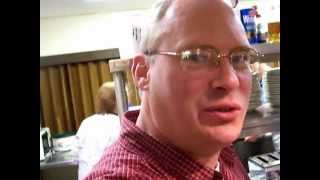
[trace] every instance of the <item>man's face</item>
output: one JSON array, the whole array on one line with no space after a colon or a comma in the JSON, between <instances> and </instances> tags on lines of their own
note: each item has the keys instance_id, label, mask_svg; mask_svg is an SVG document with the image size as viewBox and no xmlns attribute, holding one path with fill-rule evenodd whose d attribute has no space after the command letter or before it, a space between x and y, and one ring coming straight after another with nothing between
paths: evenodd
<instances>
[{"instance_id":1,"label":"man's face","mask_svg":"<svg viewBox=\"0 0 320 180\"><path fill-rule=\"evenodd\" d=\"M179 57L162 55L154 55L155 62L149 68L148 76L150 77L149 88L146 94L148 98L151 113L154 118L151 120L159 134L168 141L181 147L187 149L192 149L206 145L214 144L223 146L229 144L238 137L242 128L245 115L251 91L251 75L249 71L239 72L235 72L229 62L229 58L222 58L218 68L194 70L187 69L182 67ZM214 47L227 52L235 47L244 46L249 46L244 32L239 22L228 7L221 1L200 1L202 2L187 0L182 1L176 1L169 9L162 22L161 27L165 28L165 34L157 50L164 51L172 51L179 52L183 49L191 46L206 45Z\"/></svg>"}]
</instances>

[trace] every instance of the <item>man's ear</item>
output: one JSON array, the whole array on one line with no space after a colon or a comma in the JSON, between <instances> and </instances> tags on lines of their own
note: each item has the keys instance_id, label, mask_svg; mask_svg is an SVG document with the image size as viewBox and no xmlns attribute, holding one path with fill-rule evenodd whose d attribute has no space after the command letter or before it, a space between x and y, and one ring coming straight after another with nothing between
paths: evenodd
<instances>
[{"instance_id":1,"label":"man's ear","mask_svg":"<svg viewBox=\"0 0 320 180\"><path fill-rule=\"evenodd\" d=\"M149 65L146 58L144 54L138 54L133 58L131 67L131 71L134 82L136 86L137 87L141 90L148 90L149 86L149 80L150 78L148 74L149 69Z\"/></svg>"}]
</instances>

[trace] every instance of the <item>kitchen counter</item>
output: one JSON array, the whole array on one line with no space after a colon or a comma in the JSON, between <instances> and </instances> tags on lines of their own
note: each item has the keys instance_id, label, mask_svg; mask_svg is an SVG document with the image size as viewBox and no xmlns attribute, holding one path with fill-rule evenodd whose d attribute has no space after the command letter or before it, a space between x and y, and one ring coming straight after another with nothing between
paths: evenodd
<instances>
[{"instance_id":1,"label":"kitchen counter","mask_svg":"<svg viewBox=\"0 0 320 180\"><path fill-rule=\"evenodd\" d=\"M58 167L71 166L76 166L78 165L78 161L77 157L78 157L77 153L74 151L68 151L64 152L56 152L50 157L40 162L40 170L44 170L45 169Z\"/></svg>"},{"instance_id":2,"label":"kitchen counter","mask_svg":"<svg viewBox=\"0 0 320 180\"><path fill-rule=\"evenodd\" d=\"M242 131L240 137L242 138L251 135L259 135L270 132L280 132L280 109L277 109L269 115L265 117L263 117L261 113L255 112L251 112L247 113L246 118L244 123L244 127Z\"/></svg>"}]
</instances>

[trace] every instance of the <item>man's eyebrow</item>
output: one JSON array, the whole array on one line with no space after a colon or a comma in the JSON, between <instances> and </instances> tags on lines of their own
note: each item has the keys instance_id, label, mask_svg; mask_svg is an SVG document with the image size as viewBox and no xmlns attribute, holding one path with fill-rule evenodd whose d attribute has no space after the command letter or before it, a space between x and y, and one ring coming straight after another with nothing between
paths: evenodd
<instances>
[{"instance_id":1,"label":"man's eyebrow","mask_svg":"<svg viewBox=\"0 0 320 180\"><path fill-rule=\"evenodd\" d=\"M178 49L177 47L176 51L180 52L184 50L190 49L201 48L212 48L217 49L216 47L208 44L197 43L193 43L191 44L192 43L182 46L179 47L178 45Z\"/></svg>"},{"instance_id":2,"label":"man's eyebrow","mask_svg":"<svg viewBox=\"0 0 320 180\"><path fill-rule=\"evenodd\" d=\"M231 50L244 50L255 49L250 46L237 46L230 49Z\"/></svg>"},{"instance_id":3,"label":"man's eyebrow","mask_svg":"<svg viewBox=\"0 0 320 180\"><path fill-rule=\"evenodd\" d=\"M251 51L252 50L256 52L257 53L259 53L256 49L250 46L239 46L235 47L229 50L229 53L236 52L234 51L244 50Z\"/></svg>"},{"instance_id":4,"label":"man's eyebrow","mask_svg":"<svg viewBox=\"0 0 320 180\"><path fill-rule=\"evenodd\" d=\"M220 51L224 50L226 49L220 49L215 46L207 44L201 44L193 43L193 44L182 46L184 47L179 47L175 50L178 52L179 52L190 49L201 48L209 48L216 49ZM229 52L236 50L246 50L255 49L250 46L244 45L240 46L236 46L229 49Z\"/></svg>"}]
</instances>

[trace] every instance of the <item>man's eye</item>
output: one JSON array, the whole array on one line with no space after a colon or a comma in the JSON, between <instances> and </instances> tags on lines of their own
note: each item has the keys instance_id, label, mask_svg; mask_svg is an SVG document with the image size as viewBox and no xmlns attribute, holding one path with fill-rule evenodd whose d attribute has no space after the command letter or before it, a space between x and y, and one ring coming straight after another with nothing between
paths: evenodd
<instances>
[{"instance_id":1,"label":"man's eye","mask_svg":"<svg viewBox=\"0 0 320 180\"><path fill-rule=\"evenodd\" d=\"M234 55L236 56L232 56L232 63L235 64L247 63L249 60L248 56L246 55Z\"/></svg>"},{"instance_id":2,"label":"man's eye","mask_svg":"<svg viewBox=\"0 0 320 180\"><path fill-rule=\"evenodd\" d=\"M248 53L238 53L240 54L235 54L231 56L231 58L232 66L236 69L240 70L241 69L248 69L252 58L251 57Z\"/></svg>"},{"instance_id":3,"label":"man's eye","mask_svg":"<svg viewBox=\"0 0 320 180\"><path fill-rule=\"evenodd\" d=\"M190 56L189 60L196 62L199 62L203 60L203 56L201 56L201 55L196 53L192 53Z\"/></svg>"},{"instance_id":4,"label":"man's eye","mask_svg":"<svg viewBox=\"0 0 320 180\"><path fill-rule=\"evenodd\" d=\"M231 55L233 65L234 64L247 64L251 63L251 62L253 58L253 56L248 52L237 52L239 53L235 53Z\"/></svg>"},{"instance_id":5,"label":"man's eye","mask_svg":"<svg viewBox=\"0 0 320 180\"><path fill-rule=\"evenodd\" d=\"M182 60L196 62L200 63L204 63L207 62L210 57L209 54L204 53L194 52L187 51L183 53L182 56Z\"/></svg>"},{"instance_id":6,"label":"man's eye","mask_svg":"<svg viewBox=\"0 0 320 180\"><path fill-rule=\"evenodd\" d=\"M197 61L198 58L196 53L190 51L186 51L182 53L182 60L189 61Z\"/></svg>"}]
</instances>

